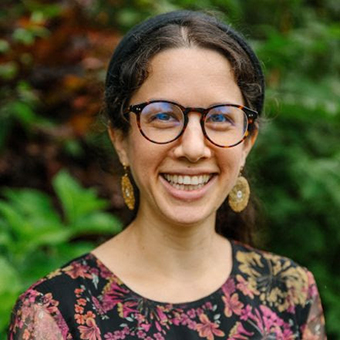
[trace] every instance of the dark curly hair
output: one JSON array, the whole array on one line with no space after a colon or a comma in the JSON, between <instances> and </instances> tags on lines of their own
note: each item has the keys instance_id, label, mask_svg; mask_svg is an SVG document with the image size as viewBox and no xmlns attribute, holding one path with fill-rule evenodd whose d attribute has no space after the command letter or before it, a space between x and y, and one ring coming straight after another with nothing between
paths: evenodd
<instances>
[{"instance_id":1,"label":"dark curly hair","mask_svg":"<svg viewBox=\"0 0 340 340\"><path fill-rule=\"evenodd\" d=\"M261 113L264 99L264 81L260 63L252 50L241 35L214 17L201 12L189 11L175 11L154 17L133 28L123 39L117 47L110 62L107 74L105 92L105 112L112 128L119 129L126 134L129 130L129 122L123 114L128 107L131 97L141 86L148 76L150 60L158 53L167 49L185 47L200 47L210 49L218 52L225 56L231 64L235 79L242 93L245 105ZM225 201L217 212L216 229L221 235L252 244L255 224L255 208L251 198L247 208L242 213L234 213ZM135 188L137 199L139 189Z\"/></svg>"}]
</instances>

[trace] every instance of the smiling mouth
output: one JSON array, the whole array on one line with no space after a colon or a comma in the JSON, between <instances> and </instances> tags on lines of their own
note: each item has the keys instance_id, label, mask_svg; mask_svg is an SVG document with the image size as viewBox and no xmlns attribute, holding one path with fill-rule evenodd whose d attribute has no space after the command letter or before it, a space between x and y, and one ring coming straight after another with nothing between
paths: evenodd
<instances>
[{"instance_id":1,"label":"smiling mouth","mask_svg":"<svg viewBox=\"0 0 340 340\"><path fill-rule=\"evenodd\" d=\"M209 180L214 176L211 174L198 175L196 176L182 175L162 174L163 178L172 186L177 189L181 190L190 191L197 190L201 188L209 182Z\"/></svg>"}]
</instances>

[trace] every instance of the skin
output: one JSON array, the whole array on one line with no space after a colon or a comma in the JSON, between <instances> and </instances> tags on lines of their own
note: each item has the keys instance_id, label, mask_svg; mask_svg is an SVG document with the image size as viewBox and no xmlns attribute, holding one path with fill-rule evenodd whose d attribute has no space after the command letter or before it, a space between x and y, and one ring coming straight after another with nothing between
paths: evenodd
<instances>
[{"instance_id":1,"label":"skin","mask_svg":"<svg viewBox=\"0 0 340 340\"><path fill-rule=\"evenodd\" d=\"M131 127L127 136L120 131L111 129L109 133L122 164L129 165L131 172L140 191L140 204L136 219L120 234L92 252L130 288L141 295L153 300L173 303L193 301L208 295L219 288L229 276L232 266L231 247L229 241L215 232L215 224L216 212L234 185L240 171L255 140L255 135L236 147L225 149L214 146L205 139L200 124L200 114L191 111L186 132L177 140L169 144L159 145L149 142L139 132L135 115L130 113ZM196 47L165 50L151 59L149 76L141 87L132 97L131 105L151 100L171 100L188 107L206 107L220 103L243 104L242 94L236 83L228 60L216 51ZM208 174L212 176L209 182L200 189L192 191L177 190L163 178L163 174L196 175Z\"/></svg>"}]
</instances>

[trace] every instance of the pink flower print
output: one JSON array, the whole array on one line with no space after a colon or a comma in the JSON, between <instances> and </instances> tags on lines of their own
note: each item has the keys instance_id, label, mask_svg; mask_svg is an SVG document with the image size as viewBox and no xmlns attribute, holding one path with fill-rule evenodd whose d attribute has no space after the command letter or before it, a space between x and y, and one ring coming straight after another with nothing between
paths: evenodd
<instances>
[{"instance_id":1,"label":"pink flower print","mask_svg":"<svg viewBox=\"0 0 340 340\"><path fill-rule=\"evenodd\" d=\"M106 312L98 299L94 296L92 296L92 301L95 308L97 312L101 315L105 314L105 312Z\"/></svg>"},{"instance_id":2,"label":"pink flower print","mask_svg":"<svg viewBox=\"0 0 340 340\"><path fill-rule=\"evenodd\" d=\"M78 328L80 332L81 333L80 338L86 340L101 340L100 331L100 330L97 326L95 320L91 318L88 318L86 321L86 326L79 326Z\"/></svg>"},{"instance_id":3,"label":"pink flower print","mask_svg":"<svg viewBox=\"0 0 340 340\"><path fill-rule=\"evenodd\" d=\"M235 289L235 284L234 279L230 279L228 280L227 280L225 284L222 287L222 291L223 291L225 295L230 295L234 293L236 288Z\"/></svg>"},{"instance_id":4,"label":"pink flower print","mask_svg":"<svg viewBox=\"0 0 340 340\"><path fill-rule=\"evenodd\" d=\"M56 324L57 324L62 335L63 335L63 339L67 337L67 334L69 334L69 328L65 321L63 317L59 312L57 316L56 314Z\"/></svg>"},{"instance_id":5,"label":"pink flower print","mask_svg":"<svg viewBox=\"0 0 340 340\"><path fill-rule=\"evenodd\" d=\"M155 340L165 340L161 333L158 333L154 334L154 336Z\"/></svg>"},{"instance_id":6,"label":"pink flower print","mask_svg":"<svg viewBox=\"0 0 340 340\"><path fill-rule=\"evenodd\" d=\"M96 276L98 276L99 272L100 271L96 268L91 268L90 271L90 273Z\"/></svg>"},{"instance_id":7,"label":"pink flower print","mask_svg":"<svg viewBox=\"0 0 340 340\"><path fill-rule=\"evenodd\" d=\"M123 288L114 280L111 283L105 287L103 296L102 301L102 307L105 312L106 312L112 309L119 303L123 302L125 297L129 292L128 290ZM137 301L136 304L137 306Z\"/></svg>"},{"instance_id":8,"label":"pink flower print","mask_svg":"<svg viewBox=\"0 0 340 340\"><path fill-rule=\"evenodd\" d=\"M309 329L306 329L303 333L303 339L312 340L320 340L320 335L316 334Z\"/></svg>"},{"instance_id":9,"label":"pink flower print","mask_svg":"<svg viewBox=\"0 0 340 340\"><path fill-rule=\"evenodd\" d=\"M161 324L165 324L168 320L168 318L166 314L164 312L162 308L158 306L159 307L156 307L155 311L156 317L160 322Z\"/></svg>"},{"instance_id":10,"label":"pink flower print","mask_svg":"<svg viewBox=\"0 0 340 340\"><path fill-rule=\"evenodd\" d=\"M238 294L236 293L231 296L231 297L228 295L223 296L222 298L225 304L225 311L224 309L225 316L230 317L233 313L237 315L241 315L242 310L243 306L244 306L242 302L239 301Z\"/></svg>"},{"instance_id":11,"label":"pink flower print","mask_svg":"<svg viewBox=\"0 0 340 340\"><path fill-rule=\"evenodd\" d=\"M16 322L14 326L15 327L17 327L22 328L24 325L26 319L32 316L34 316L34 311L26 301L25 301L21 310L21 317L19 313L18 317L16 318ZM26 306L27 305L29 306Z\"/></svg>"},{"instance_id":12,"label":"pink flower print","mask_svg":"<svg viewBox=\"0 0 340 340\"><path fill-rule=\"evenodd\" d=\"M90 269L89 266L80 264L81 263L74 263L64 269L65 273L71 277L73 279L75 279L79 277L92 279L92 275L89 272Z\"/></svg>"},{"instance_id":13,"label":"pink flower print","mask_svg":"<svg viewBox=\"0 0 340 340\"><path fill-rule=\"evenodd\" d=\"M254 333L246 331L244 327L241 322L237 322L230 332L228 338L228 340L248 340Z\"/></svg>"},{"instance_id":14,"label":"pink flower print","mask_svg":"<svg viewBox=\"0 0 340 340\"><path fill-rule=\"evenodd\" d=\"M74 290L74 292L77 298L80 298L82 293L84 292L84 289L78 288Z\"/></svg>"},{"instance_id":15,"label":"pink flower print","mask_svg":"<svg viewBox=\"0 0 340 340\"><path fill-rule=\"evenodd\" d=\"M196 314L195 309L189 309L191 310L187 311L187 315L191 318L193 318L191 319L195 318Z\"/></svg>"},{"instance_id":16,"label":"pink flower print","mask_svg":"<svg viewBox=\"0 0 340 340\"><path fill-rule=\"evenodd\" d=\"M161 332L162 330L162 328L159 322L157 321L155 321L155 325L158 331Z\"/></svg>"},{"instance_id":17,"label":"pink flower print","mask_svg":"<svg viewBox=\"0 0 340 340\"><path fill-rule=\"evenodd\" d=\"M286 306L287 312L295 314L293 313L295 313L295 309L294 298L289 294L288 294L286 299L286 303L287 307Z\"/></svg>"},{"instance_id":18,"label":"pink flower print","mask_svg":"<svg viewBox=\"0 0 340 340\"><path fill-rule=\"evenodd\" d=\"M110 332L105 334L104 336L105 340L116 340L125 339L129 332L126 332L124 327L124 329L122 331L118 330L113 333Z\"/></svg>"},{"instance_id":19,"label":"pink flower print","mask_svg":"<svg viewBox=\"0 0 340 340\"><path fill-rule=\"evenodd\" d=\"M91 311L88 311L86 314L86 318L93 318L94 319L95 318L95 314Z\"/></svg>"},{"instance_id":20,"label":"pink flower print","mask_svg":"<svg viewBox=\"0 0 340 340\"><path fill-rule=\"evenodd\" d=\"M53 297L51 293L48 293L43 296L43 304L47 311L51 314L57 313L59 311L57 307L59 304L59 302L53 299Z\"/></svg>"},{"instance_id":21,"label":"pink flower print","mask_svg":"<svg viewBox=\"0 0 340 340\"><path fill-rule=\"evenodd\" d=\"M87 305L86 304L86 299L80 298L81 299L77 299L77 301L78 305L83 306Z\"/></svg>"},{"instance_id":22,"label":"pink flower print","mask_svg":"<svg viewBox=\"0 0 340 340\"><path fill-rule=\"evenodd\" d=\"M107 279L113 276L113 274L102 262L97 259L97 265L100 271L100 273L99 273L102 278Z\"/></svg>"},{"instance_id":23,"label":"pink flower print","mask_svg":"<svg viewBox=\"0 0 340 340\"><path fill-rule=\"evenodd\" d=\"M128 326L125 326L122 331L122 334L125 335L129 335L130 334L130 330Z\"/></svg>"},{"instance_id":24,"label":"pink flower print","mask_svg":"<svg viewBox=\"0 0 340 340\"><path fill-rule=\"evenodd\" d=\"M53 316L42 306L36 306L35 310L40 321L36 323L32 323L31 327L29 327L30 333L32 330L33 339L49 339L54 340L66 337L67 333L67 329L65 330L65 323L61 321L63 320L61 316L57 314Z\"/></svg>"},{"instance_id":25,"label":"pink flower print","mask_svg":"<svg viewBox=\"0 0 340 340\"><path fill-rule=\"evenodd\" d=\"M30 305L36 301L37 297L39 297L43 296L42 293L39 292L33 289L29 289L26 294L22 297L25 305Z\"/></svg>"},{"instance_id":26,"label":"pink flower print","mask_svg":"<svg viewBox=\"0 0 340 340\"><path fill-rule=\"evenodd\" d=\"M107 340L115 340L116 338L113 333L110 332L106 334L105 333L104 338Z\"/></svg>"},{"instance_id":27,"label":"pink flower print","mask_svg":"<svg viewBox=\"0 0 340 340\"><path fill-rule=\"evenodd\" d=\"M78 313L82 314L84 310L84 308L76 304L75 307L75 312Z\"/></svg>"},{"instance_id":28,"label":"pink flower print","mask_svg":"<svg viewBox=\"0 0 340 340\"><path fill-rule=\"evenodd\" d=\"M119 315L120 317L125 319L127 317L131 314L137 312L137 309L135 308L137 305L138 304L134 301L125 301L127 302L119 303L118 305L118 309Z\"/></svg>"},{"instance_id":29,"label":"pink flower print","mask_svg":"<svg viewBox=\"0 0 340 340\"><path fill-rule=\"evenodd\" d=\"M318 292L317 287L315 283L315 281L312 273L308 271L307 273L308 281L310 284L308 286L308 297L310 298L314 298L312 297L318 296Z\"/></svg>"},{"instance_id":30,"label":"pink flower print","mask_svg":"<svg viewBox=\"0 0 340 340\"><path fill-rule=\"evenodd\" d=\"M114 340L125 339L125 337L123 333L124 332L117 330L119 331L115 331L115 336Z\"/></svg>"},{"instance_id":31,"label":"pink flower print","mask_svg":"<svg viewBox=\"0 0 340 340\"><path fill-rule=\"evenodd\" d=\"M22 337L23 337L23 340L29 340L30 336L30 333L28 329L25 329L25 330Z\"/></svg>"},{"instance_id":32,"label":"pink flower print","mask_svg":"<svg viewBox=\"0 0 340 340\"><path fill-rule=\"evenodd\" d=\"M204 310L203 309L199 307L199 308L196 309L197 316L198 316L204 313Z\"/></svg>"},{"instance_id":33,"label":"pink flower print","mask_svg":"<svg viewBox=\"0 0 340 340\"><path fill-rule=\"evenodd\" d=\"M195 330L197 325L198 324L194 321L190 320L188 322L188 328L192 330Z\"/></svg>"},{"instance_id":34,"label":"pink flower print","mask_svg":"<svg viewBox=\"0 0 340 340\"><path fill-rule=\"evenodd\" d=\"M289 323L286 323L271 310L265 306L260 306L260 310L262 313L262 317L258 311L255 312L256 316L253 319L256 323L258 329L261 333L261 335L266 336L271 335L275 335L275 338L282 340L294 340L294 335L290 329Z\"/></svg>"},{"instance_id":35,"label":"pink flower print","mask_svg":"<svg viewBox=\"0 0 340 340\"><path fill-rule=\"evenodd\" d=\"M80 314L75 314L75 319L78 324L82 324L81 325L85 323L85 319L86 319L84 315Z\"/></svg>"},{"instance_id":36,"label":"pink flower print","mask_svg":"<svg viewBox=\"0 0 340 340\"><path fill-rule=\"evenodd\" d=\"M177 313L174 313L174 316L172 320L172 324L177 326L181 324L181 314Z\"/></svg>"},{"instance_id":37,"label":"pink flower print","mask_svg":"<svg viewBox=\"0 0 340 340\"><path fill-rule=\"evenodd\" d=\"M190 321L190 319L188 315L184 314L181 314L177 317L179 317L180 324L183 325L187 325Z\"/></svg>"},{"instance_id":38,"label":"pink flower print","mask_svg":"<svg viewBox=\"0 0 340 340\"><path fill-rule=\"evenodd\" d=\"M145 332L141 330L137 331L137 334L138 338L143 339L147 336Z\"/></svg>"},{"instance_id":39,"label":"pink flower print","mask_svg":"<svg viewBox=\"0 0 340 340\"><path fill-rule=\"evenodd\" d=\"M141 324L140 327L146 332L148 332L150 330L151 326L151 324L149 324L143 323L145 324Z\"/></svg>"},{"instance_id":40,"label":"pink flower print","mask_svg":"<svg viewBox=\"0 0 340 340\"><path fill-rule=\"evenodd\" d=\"M241 320L245 320L245 321L249 319L252 315L252 309L250 305L247 305L246 307L242 309L241 314L240 320L241 318Z\"/></svg>"},{"instance_id":41,"label":"pink flower print","mask_svg":"<svg viewBox=\"0 0 340 340\"><path fill-rule=\"evenodd\" d=\"M176 325L180 325L188 326L189 329L195 330L197 325L197 324L195 321L191 320L189 316L188 315L183 313L183 314L176 315L171 321L172 321L172 324ZM202 313L201 314L202 316Z\"/></svg>"},{"instance_id":42,"label":"pink flower print","mask_svg":"<svg viewBox=\"0 0 340 340\"><path fill-rule=\"evenodd\" d=\"M254 294L258 295L258 292L255 287L253 287L251 283L249 281L245 280L243 276L239 275L236 276L238 283L236 287L246 296L248 296L253 299L254 298Z\"/></svg>"},{"instance_id":43,"label":"pink flower print","mask_svg":"<svg viewBox=\"0 0 340 340\"><path fill-rule=\"evenodd\" d=\"M214 336L217 335L215 336L221 337L225 335L224 332L218 329L219 325L217 323L211 322L205 314L200 314L199 318L202 323L196 325L196 329L198 332L200 337L204 337L208 340L214 340Z\"/></svg>"},{"instance_id":44,"label":"pink flower print","mask_svg":"<svg viewBox=\"0 0 340 340\"><path fill-rule=\"evenodd\" d=\"M284 322L282 319L277 316L277 314L272 311L272 310L265 306L260 306L260 309L263 315L263 321L266 328L266 330L268 330L272 328L272 326L282 326Z\"/></svg>"}]
</instances>

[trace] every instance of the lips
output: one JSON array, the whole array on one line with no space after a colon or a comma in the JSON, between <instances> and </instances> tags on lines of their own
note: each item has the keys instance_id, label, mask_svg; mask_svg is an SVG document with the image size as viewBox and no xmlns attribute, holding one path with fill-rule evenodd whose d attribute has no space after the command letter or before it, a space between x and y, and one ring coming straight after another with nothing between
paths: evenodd
<instances>
[{"instance_id":1,"label":"lips","mask_svg":"<svg viewBox=\"0 0 340 340\"><path fill-rule=\"evenodd\" d=\"M185 175L163 174L163 177L170 185L179 190L191 191L200 189L201 188L209 182L213 175L212 174L194 175Z\"/></svg>"}]
</instances>

